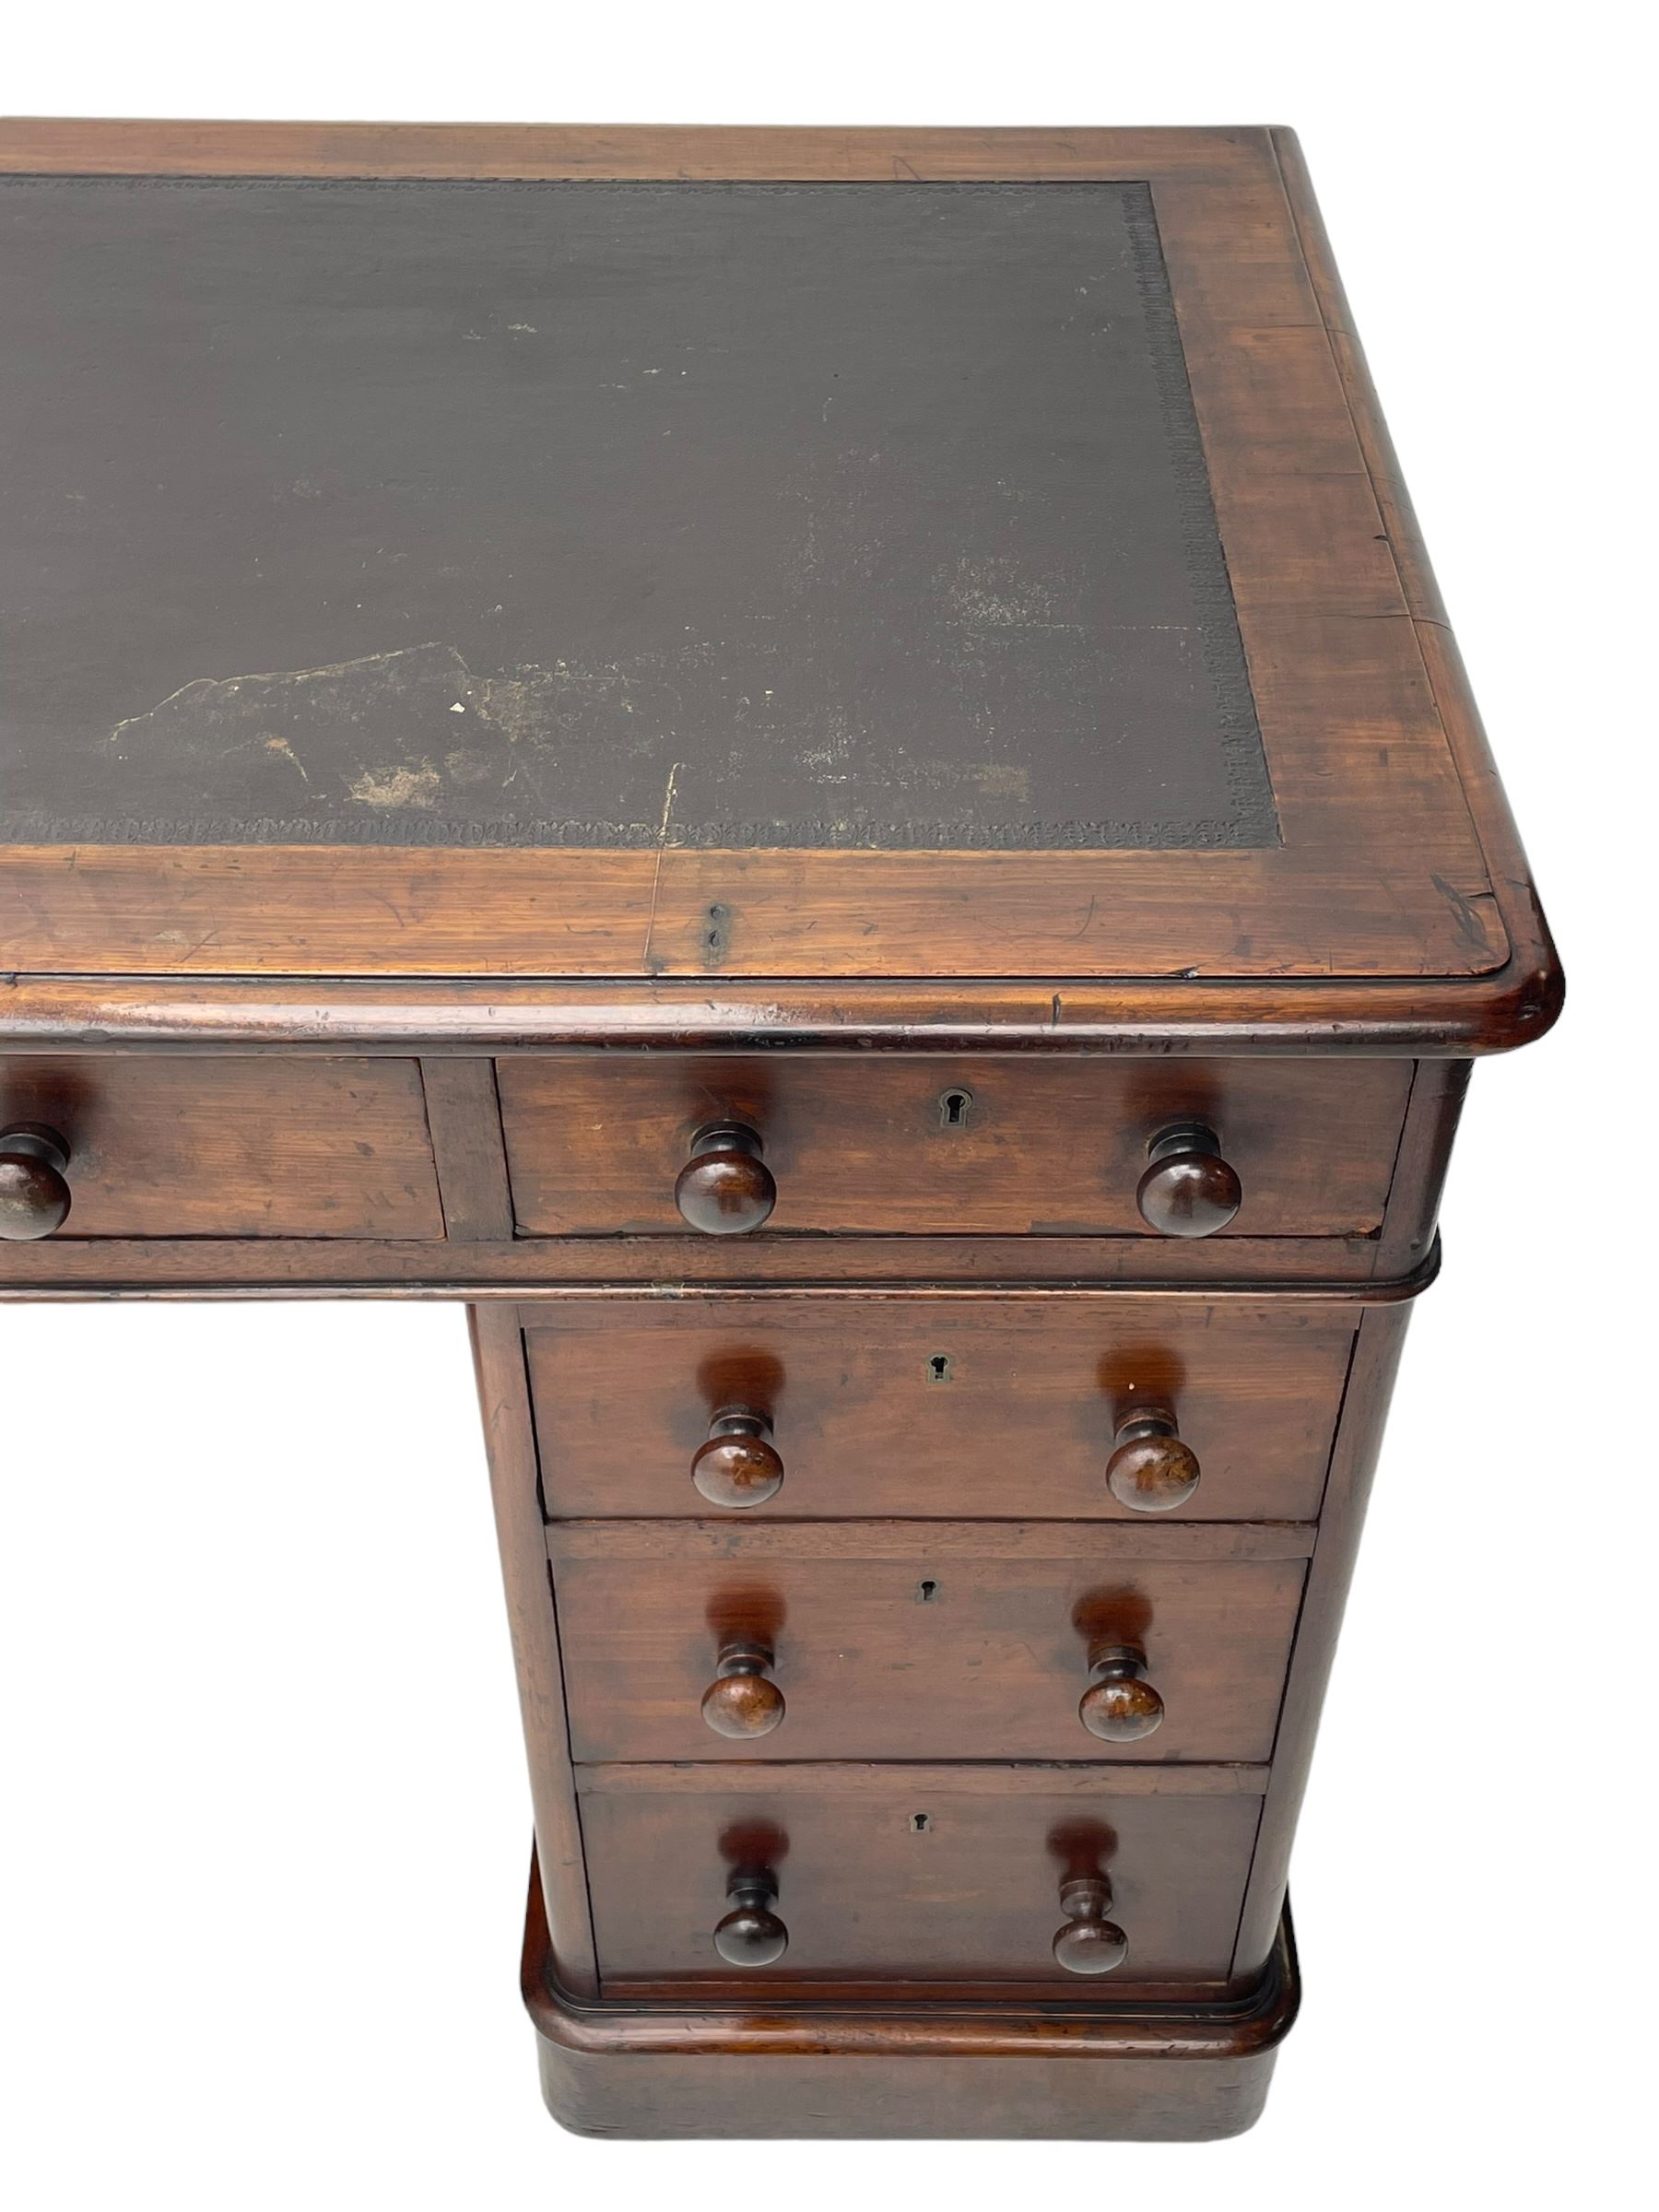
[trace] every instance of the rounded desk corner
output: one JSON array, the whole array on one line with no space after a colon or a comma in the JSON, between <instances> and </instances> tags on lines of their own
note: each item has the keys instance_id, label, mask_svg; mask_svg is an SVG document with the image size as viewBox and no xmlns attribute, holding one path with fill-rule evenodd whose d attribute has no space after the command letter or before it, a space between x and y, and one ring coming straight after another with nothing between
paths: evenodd
<instances>
[{"instance_id":1,"label":"rounded desk corner","mask_svg":"<svg viewBox=\"0 0 1659 2212\"><path fill-rule=\"evenodd\" d=\"M1481 1056L1507 1053L1540 1041L1554 1028L1565 1007L1565 972L1540 913L1535 940L1518 950L1504 966L1480 980L1480 1006L1471 1023L1471 1050Z\"/></svg>"}]
</instances>

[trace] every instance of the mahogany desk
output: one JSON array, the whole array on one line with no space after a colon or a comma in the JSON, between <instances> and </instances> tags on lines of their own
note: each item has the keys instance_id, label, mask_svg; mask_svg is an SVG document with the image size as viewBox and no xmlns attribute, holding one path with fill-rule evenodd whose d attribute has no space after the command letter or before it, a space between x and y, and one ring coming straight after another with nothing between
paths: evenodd
<instances>
[{"instance_id":1,"label":"mahogany desk","mask_svg":"<svg viewBox=\"0 0 1659 2212\"><path fill-rule=\"evenodd\" d=\"M1543 1033L1560 977L1379 417L1294 139L1283 131L781 132L21 123L0 139L0 402L9 452L0 542L0 1287L10 1297L438 1295L470 1301L534 1787L538 1851L524 1972L552 2108L598 2134L1218 2136L1253 2121L1298 1993L1284 1900L1289 1845L1406 1316L1436 1266L1435 1206L1472 1058Z\"/></svg>"}]
</instances>

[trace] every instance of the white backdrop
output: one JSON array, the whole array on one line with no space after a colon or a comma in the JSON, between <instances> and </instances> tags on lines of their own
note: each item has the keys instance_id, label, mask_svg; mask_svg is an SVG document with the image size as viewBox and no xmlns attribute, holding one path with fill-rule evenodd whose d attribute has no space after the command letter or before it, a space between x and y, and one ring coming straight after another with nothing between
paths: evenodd
<instances>
[{"instance_id":1,"label":"white backdrop","mask_svg":"<svg viewBox=\"0 0 1659 2212\"><path fill-rule=\"evenodd\" d=\"M563 2136L541 2112L515 1980L530 1817L461 1312L441 1306L0 1308L0 2194L30 2212L148 2198L197 2207L535 2206L581 2192L672 2192L677 2209L831 2203L854 2189L911 2206L1109 2190L1172 2212L1391 2197L1633 2203L1632 2143L1651 2096L1652 1820L1639 1778L1651 1748L1651 1451L1645 986L1659 931L1638 841L1653 820L1651 645L1651 346L1639 335L1647 249L1635 11L1447 5L932 6L545 7L291 1L279 10L91 4L6 24L0 96L13 112L452 119L968 124L1290 123L1300 132L1371 360L1570 971L1569 1014L1546 1044L1477 1074L1444 1214L1447 1273L1418 1310L1302 1830L1293 1881L1308 1996L1259 2129L1223 2147L598 2146Z\"/></svg>"}]
</instances>

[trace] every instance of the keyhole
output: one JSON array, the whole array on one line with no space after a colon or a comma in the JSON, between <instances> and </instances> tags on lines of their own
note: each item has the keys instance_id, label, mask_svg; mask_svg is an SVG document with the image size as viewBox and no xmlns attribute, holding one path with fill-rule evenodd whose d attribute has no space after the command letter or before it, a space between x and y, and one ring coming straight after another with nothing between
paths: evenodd
<instances>
[{"instance_id":1,"label":"keyhole","mask_svg":"<svg viewBox=\"0 0 1659 2212\"><path fill-rule=\"evenodd\" d=\"M917 1586L917 1602L926 1604L934 1601L936 1596L938 1585L935 1580L927 1579L920 1582Z\"/></svg>"},{"instance_id":2,"label":"keyhole","mask_svg":"<svg viewBox=\"0 0 1659 2212\"><path fill-rule=\"evenodd\" d=\"M919 1833L927 1832L931 1827L931 1819L929 1814L919 1812L912 1815L911 1827L912 1832Z\"/></svg>"},{"instance_id":3,"label":"keyhole","mask_svg":"<svg viewBox=\"0 0 1659 2212\"><path fill-rule=\"evenodd\" d=\"M929 1379L934 1383L946 1383L951 1380L951 1363L947 1355L935 1355L930 1358L928 1364Z\"/></svg>"},{"instance_id":4,"label":"keyhole","mask_svg":"<svg viewBox=\"0 0 1659 2212\"><path fill-rule=\"evenodd\" d=\"M963 1087L946 1089L938 1100L941 1125L947 1128L961 1128L967 1125L973 1103L973 1094Z\"/></svg>"}]
</instances>

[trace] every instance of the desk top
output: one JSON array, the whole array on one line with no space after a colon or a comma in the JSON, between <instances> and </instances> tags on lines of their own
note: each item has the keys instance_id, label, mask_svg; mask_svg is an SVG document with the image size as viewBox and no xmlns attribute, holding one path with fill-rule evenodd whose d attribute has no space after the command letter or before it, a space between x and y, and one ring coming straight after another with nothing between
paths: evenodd
<instances>
[{"instance_id":1,"label":"desk top","mask_svg":"<svg viewBox=\"0 0 1659 2212\"><path fill-rule=\"evenodd\" d=\"M1188 1021L1304 1033L1346 1014L1356 1035L1500 1045L1547 1026L1559 985L1288 135L1261 131L1033 133L750 132L13 123L0 135L0 414L8 459L0 545L0 967L108 984L14 986L13 1038L128 1018L164 1033L295 1002L290 979L341 979L312 1006L479 1005L476 979L507 979L533 1030L574 994L712 1030L757 1026L750 978L854 1029L906 978L997 1020L988 985L1051 983L1048 1027Z\"/></svg>"}]
</instances>

